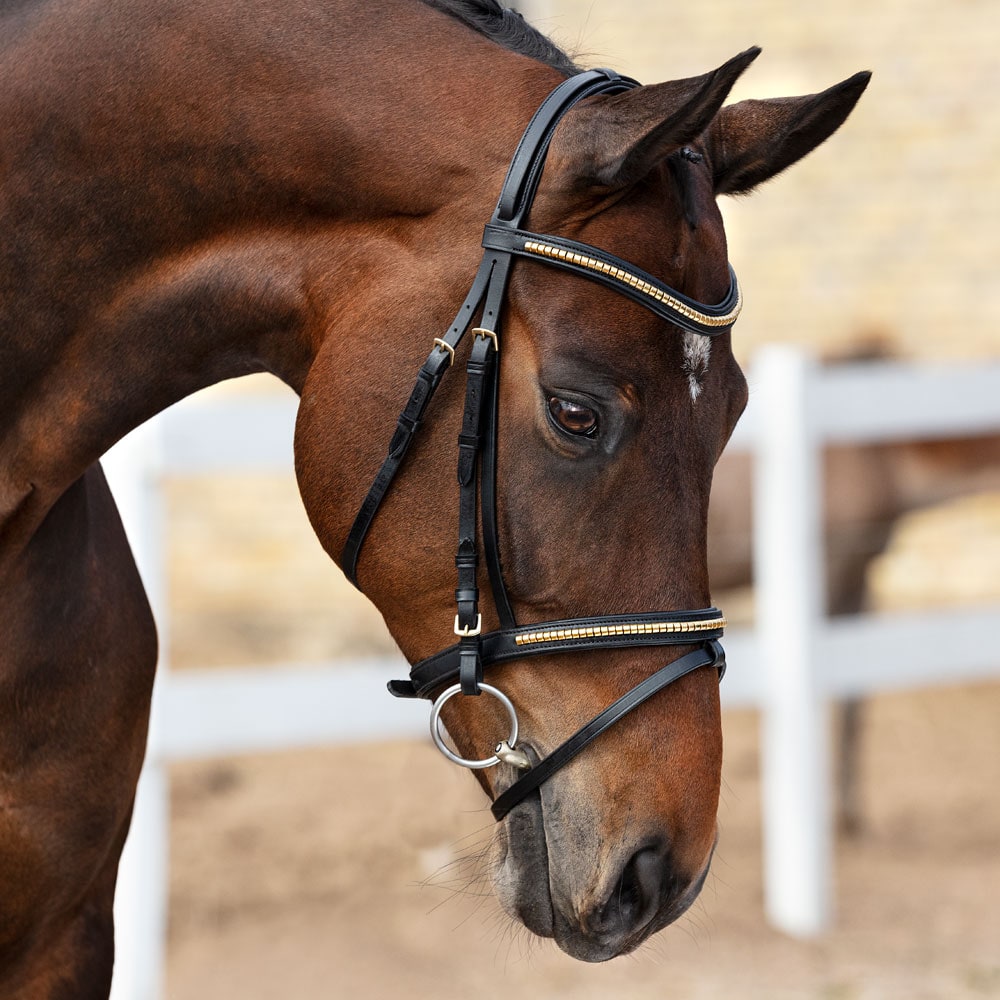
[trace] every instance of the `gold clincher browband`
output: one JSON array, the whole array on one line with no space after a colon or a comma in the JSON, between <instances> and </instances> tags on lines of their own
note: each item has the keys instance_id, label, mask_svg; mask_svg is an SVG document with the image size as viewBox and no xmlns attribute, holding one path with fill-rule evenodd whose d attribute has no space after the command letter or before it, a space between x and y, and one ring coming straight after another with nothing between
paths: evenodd
<instances>
[{"instance_id":1,"label":"gold clincher browband","mask_svg":"<svg viewBox=\"0 0 1000 1000\"><path fill-rule=\"evenodd\" d=\"M692 633L721 630L728 624L725 618L714 617L698 621L652 621L645 623L602 624L594 626L548 627L522 634L515 635L515 645L523 646L576 639L587 639L599 637L654 635L671 633Z\"/></svg>"},{"instance_id":2,"label":"gold clincher browband","mask_svg":"<svg viewBox=\"0 0 1000 1000\"><path fill-rule=\"evenodd\" d=\"M687 331L708 336L716 336L732 328L742 310L742 297L734 270L729 266L729 289L724 299L716 305L707 305L691 299L638 268L593 246L565 238L539 234L489 223L485 229L482 244L485 249L504 252L539 261L574 273L604 286L635 301L663 319Z\"/></svg>"}]
</instances>

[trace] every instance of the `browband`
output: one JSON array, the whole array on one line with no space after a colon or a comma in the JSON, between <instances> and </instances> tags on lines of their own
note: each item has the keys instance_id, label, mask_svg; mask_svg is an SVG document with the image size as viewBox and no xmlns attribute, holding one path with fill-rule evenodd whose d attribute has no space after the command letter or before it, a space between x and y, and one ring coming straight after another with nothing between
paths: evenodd
<instances>
[{"instance_id":1,"label":"browband","mask_svg":"<svg viewBox=\"0 0 1000 1000\"><path fill-rule=\"evenodd\" d=\"M561 237L542 235L490 223L485 229L482 245L487 249L510 253L559 267L608 287L645 307L661 318L692 333L715 336L731 329L740 314L742 300L734 270L729 268L730 286L726 297L715 307L699 303L666 285L644 271L590 245Z\"/></svg>"}]
</instances>

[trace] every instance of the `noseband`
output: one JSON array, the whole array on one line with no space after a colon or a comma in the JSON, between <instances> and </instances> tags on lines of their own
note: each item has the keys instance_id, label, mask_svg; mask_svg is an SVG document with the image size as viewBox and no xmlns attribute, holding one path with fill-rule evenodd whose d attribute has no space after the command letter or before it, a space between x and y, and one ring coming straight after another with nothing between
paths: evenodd
<instances>
[{"instance_id":1,"label":"noseband","mask_svg":"<svg viewBox=\"0 0 1000 1000\"><path fill-rule=\"evenodd\" d=\"M733 271L727 297L714 307L694 301L623 260L584 243L521 229L535 195L550 142L558 122L580 99L630 90L640 84L607 70L592 70L567 79L547 97L528 125L509 167L496 209L484 232L485 252L470 291L446 335L436 339L392 436L388 453L356 517L342 553L342 568L355 586L359 554L369 528L409 448L430 399L454 359L456 348L479 314L467 366L466 399L459 442L458 479L460 492L455 631L459 642L411 667L410 679L389 682L389 692L398 697L428 697L442 685L452 682L435 700L430 722L434 741L450 760L474 769L506 762L526 772L491 804L497 821L602 733L665 686L702 667L715 666L721 680L726 664L720 639L726 622L717 608L604 616L518 626L501 570L496 509L496 481L499 337L501 310L513 259L519 257L567 270L623 294L678 328L711 337L732 328L742 302ZM534 764L516 747L518 728L515 707L501 691L483 682L484 667L524 657L574 651L661 645L698 645L695 649L654 673L613 703L542 760ZM444 742L439 722L442 706L455 695L477 696L484 691L500 700L511 720L511 735L487 759L471 760L458 756ZM501 628L483 635L479 609L477 532L480 500L484 556Z\"/></svg>"}]
</instances>

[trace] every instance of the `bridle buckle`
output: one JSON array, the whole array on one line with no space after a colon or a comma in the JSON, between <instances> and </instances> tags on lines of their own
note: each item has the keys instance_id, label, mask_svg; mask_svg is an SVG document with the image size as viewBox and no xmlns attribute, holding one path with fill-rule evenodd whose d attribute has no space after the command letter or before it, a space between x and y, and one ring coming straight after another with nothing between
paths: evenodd
<instances>
[{"instance_id":1,"label":"bridle buckle","mask_svg":"<svg viewBox=\"0 0 1000 1000\"><path fill-rule=\"evenodd\" d=\"M454 622L454 634L460 637L474 637L481 634L482 626L482 614L478 613L475 626L468 626L460 627L459 622L459 615L456 614Z\"/></svg>"},{"instance_id":2,"label":"bridle buckle","mask_svg":"<svg viewBox=\"0 0 1000 1000\"><path fill-rule=\"evenodd\" d=\"M492 339L494 350L499 351L498 337L495 331L485 328L474 328L471 332L476 337L481 337L485 339Z\"/></svg>"},{"instance_id":3,"label":"bridle buckle","mask_svg":"<svg viewBox=\"0 0 1000 1000\"><path fill-rule=\"evenodd\" d=\"M455 351L454 347L442 338L434 338L433 342L436 347L441 350L449 356L449 367L453 366L455 359Z\"/></svg>"}]
</instances>

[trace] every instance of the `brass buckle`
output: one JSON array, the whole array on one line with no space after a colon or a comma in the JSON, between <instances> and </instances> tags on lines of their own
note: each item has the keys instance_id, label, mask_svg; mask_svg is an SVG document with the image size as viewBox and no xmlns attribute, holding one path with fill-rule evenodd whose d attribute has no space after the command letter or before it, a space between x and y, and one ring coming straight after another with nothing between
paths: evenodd
<instances>
[{"instance_id":1,"label":"brass buckle","mask_svg":"<svg viewBox=\"0 0 1000 1000\"><path fill-rule=\"evenodd\" d=\"M449 367L454 364L455 356L455 351L453 347L441 338L434 338L434 345L445 352L449 355Z\"/></svg>"},{"instance_id":2,"label":"brass buckle","mask_svg":"<svg viewBox=\"0 0 1000 1000\"><path fill-rule=\"evenodd\" d=\"M471 637L481 635L482 617L481 613L479 613L474 627L465 626L464 628L459 628L459 615L456 614L454 624L454 634L461 637Z\"/></svg>"},{"instance_id":3,"label":"brass buckle","mask_svg":"<svg viewBox=\"0 0 1000 1000\"><path fill-rule=\"evenodd\" d=\"M484 328L475 328L471 331L476 337L480 337L491 339L493 343L494 350L499 351L498 336L494 331Z\"/></svg>"}]
</instances>

